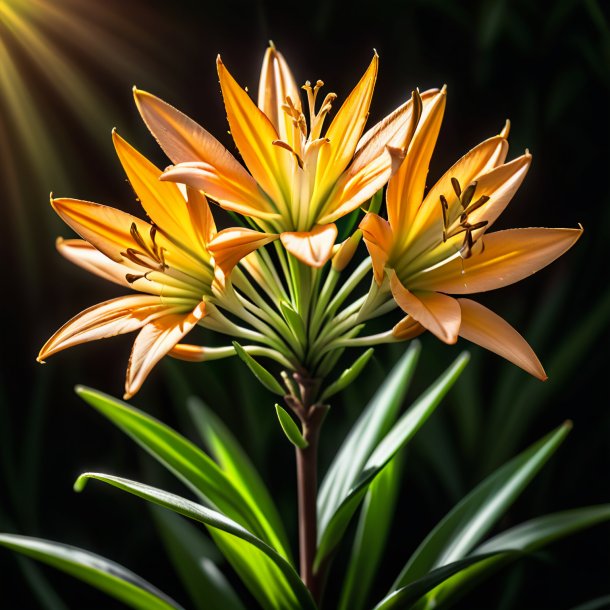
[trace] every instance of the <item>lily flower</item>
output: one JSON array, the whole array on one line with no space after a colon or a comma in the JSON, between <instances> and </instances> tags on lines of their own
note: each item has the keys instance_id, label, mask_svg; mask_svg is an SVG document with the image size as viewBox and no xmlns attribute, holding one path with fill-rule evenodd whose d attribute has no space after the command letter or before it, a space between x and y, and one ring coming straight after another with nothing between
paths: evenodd
<instances>
[{"instance_id":1,"label":"lily flower","mask_svg":"<svg viewBox=\"0 0 610 610\"><path fill-rule=\"evenodd\" d=\"M78 344L139 330L134 342L128 365L125 386L125 398L130 398L138 391L155 364L173 348L206 314L206 298L211 295L214 271L207 245L217 232L205 197L195 190L186 188L186 197L176 183L158 181L161 171L113 131L113 139L117 153L129 180L151 222L146 222L125 212L103 205L74 199L52 198L51 204L60 217L84 239L57 240L58 251L72 262L97 275L138 293L119 297L88 308L67 322L45 343L38 357L39 362L60 351Z\"/></svg>"},{"instance_id":2,"label":"lily flower","mask_svg":"<svg viewBox=\"0 0 610 610\"><path fill-rule=\"evenodd\" d=\"M363 135L377 74L378 58L377 53L359 82L341 106L326 130L323 125L337 97L330 92L317 107L322 81L306 84L308 121L300 99L300 90L283 56L272 44L266 51L261 71L257 105L237 83L218 56L217 67L230 130L247 170L208 132L176 109L149 93L134 89L136 103L147 126L175 165L166 170L161 179L186 184L197 189L224 208L250 217L261 230L234 228L221 231L209 245L218 266L227 275L237 262L255 249L279 238L287 251L309 266L320 267L331 257L337 234L335 221L359 207L385 184L402 161L422 109L442 94L436 90L418 93Z\"/></svg>"},{"instance_id":3,"label":"lily flower","mask_svg":"<svg viewBox=\"0 0 610 610\"><path fill-rule=\"evenodd\" d=\"M425 109L404 161L389 183L386 195L388 220L368 213L359 225L372 260L375 280L379 286L388 281L394 300L407 315L394 329L395 338L405 339L428 330L447 344L455 343L460 336L500 355L539 379L547 379L544 369L526 340L501 317L473 300L460 296L497 289L525 278L549 264L569 249L581 235L582 229L560 229L537 228L511 229L488 233L489 229L508 204L523 181L531 163L531 156L528 152L507 163L509 122L499 135L489 138L468 152L424 195L426 176L444 112L444 100Z\"/></svg>"}]
</instances>

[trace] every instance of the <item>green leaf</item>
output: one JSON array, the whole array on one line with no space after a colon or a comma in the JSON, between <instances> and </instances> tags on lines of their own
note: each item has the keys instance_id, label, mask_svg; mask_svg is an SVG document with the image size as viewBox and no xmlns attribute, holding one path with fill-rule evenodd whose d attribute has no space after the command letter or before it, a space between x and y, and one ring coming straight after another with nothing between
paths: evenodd
<instances>
[{"instance_id":1,"label":"green leaf","mask_svg":"<svg viewBox=\"0 0 610 610\"><path fill-rule=\"evenodd\" d=\"M470 557L486 557L484 561L478 562L451 577L428 594L425 601L439 607L453 602L467 591L513 561L533 552L550 543L602 522L610 520L610 504L605 504L564 511L536 518L501 533L479 546ZM426 607L423 599L420 607Z\"/></svg>"},{"instance_id":2,"label":"green leaf","mask_svg":"<svg viewBox=\"0 0 610 610\"><path fill-rule=\"evenodd\" d=\"M403 402L421 350L421 344L414 340L375 394L349 433L328 470L319 490L317 503L318 513L318 531L324 529L332 516L355 482L374 448L391 427Z\"/></svg>"},{"instance_id":3,"label":"green leaf","mask_svg":"<svg viewBox=\"0 0 610 610\"><path fill-rule=\"evenodd\" d=\"M339 605L339 610L362 610L366 605L367 599L387 541L399 492L402 472L400 456L396 456L371 484L363 504L353 545Z\"/></svg>"},{"instance_id":4,"label":"green leaf","mask_svg":"<svg viewBox=\"0 0 610 610\"><path fill-rule=\"evenodd\" d=\"M291 304L284 300L279 300L279 306L282 314L288 325L295 336L303 345L307 343L307 338L305 326L302 318L292 306Z\"/></svg>"},{"instance_id":5,"label":"green leaf","mask_svg":"<svg viewBox=\"0 0 610 610\"><path fill-rule=\"evenodd\" d=\"M277 415L281 426L287 438L296 447L302 449L308 447L308 443L303 436L297 425L287 411L277 404L275 406Z\"/></svg>"},{"instance_id":6,"label":"green leaf","mask_svg":"<svg viewBox=\"0 0 610 610\"><path fill-rule=\"evenodd\" d=\"M220 608L228 610L245 610L245 608L216 564L221 555L214 545L202 532L185 520L172 513L154 506L151 510L159 532L172 564L195 606L199 610L207 610L211 608Z\"/></svg>"},{"instance_id":7,"label":"green leaf","mask_svg":"<svg viewBox=\"0 0 610 610\"><path fill-rule=\"evenodd\" d=\"M369 348L348 368L342 373L338 379L327 387L320 398L320 402L323 402L349 385L356 379L374 353L374 348Z\"/></svg>"},{"instance_id":8,"label":"green leaf","mask_svg":"<svg viewBox=\"0 0 610 610\"><path fill-rule=\"evenodd\" d=\"M318 570L321 564L335 548L346 530L353 515L373 480L380 474L400 449L406 445L432 413L457 379L469 360L468 352L464 352L454 362L400 418L375 449L366 462L356 481L331 517L327 526L320 532L318 549L313 567Z\"/></svg>"},{"instance_id":9,"label":"green leaf","mask_svg":"<svg viewBox=\"0 0 610 610\"><path fill-rule=\"evenodd\" d=\"M172 429L149 415L119 400L89 388L77 387L77 394L116 425L180 479L202 499L242 525L287 557L287 553L273 528L256 502L249 494L244 494L208 455L192 443Z\"/></svg>"},{"instance_id":10,"label":"green leaf","mask_svg":"<svg viewBox=\"0 0 610 610\"><path fill-rule=\"evenodd\" d=\"M572 426L568 422L539 441L487 478L454 507L426 538L411 557L391 589L395 590L422 577L432 569L454 562L466 556L502 516L564 440Z\"/></svg>"},{"instance_id":11,"label":"green leaf","mask_svg":"<svg viewBox=\"0 0 610 610\"><path fill-rule=\"evenodd\" d=\"M283 609L315 609L315 605L308 590L290 563L269 545L236 522L221 513L171 493L134 481L114 476L97 473L85 473L79 477L75 483L75 490L81 492L89 479L96 479L204 524L215 531L213 535L224 534L238 543L237 551L244 561L254 562L262 572L268 572L273 578L269 581L260 581L259 599L264 607ZM267 587L263 592L261 587Z\"/></svg>"},{"instance_id":12,"label":"green leaf","mask_svg":"<svg viewBox=\"0 0 610 610\"><path fill-rule=\"evenodd\" d=\"M133 608L141 610L174 610L182 608L178 604L146 581L122 566L93 553L65 544L20 535L0 534L0 545L47 564L93 586Z\"/></svg>"},{"instance_id":13,"label":"green leaf","mask_svg":"<svg viewBox=\"0 0 610 610\"><path fill-rule=\"evenodd\" d=\"M279 383L268 370L261 365L251 356L246 352L240 344L235 341L232 342L237 354L263 386L271 392L282 396L286 393Z\"/></svg>"},{"instance_id":14,"label":"green leaf","mask_svg":"<svg viewBox=\"0 0 610 610\"><path fill-rule=\"evenodd\" d=\"M268 490L250 459L236 439L218 416L200 400L194 397L188 400L188 408L195 426L203 441L208 451L234 486L240 490L243 495L249 498L249 502L267 522L269 531L273 532L277 540L274 546L282 549L282 553L287 559L291 558L290 544L281 518Z\"/></svg>"}]
</instances>

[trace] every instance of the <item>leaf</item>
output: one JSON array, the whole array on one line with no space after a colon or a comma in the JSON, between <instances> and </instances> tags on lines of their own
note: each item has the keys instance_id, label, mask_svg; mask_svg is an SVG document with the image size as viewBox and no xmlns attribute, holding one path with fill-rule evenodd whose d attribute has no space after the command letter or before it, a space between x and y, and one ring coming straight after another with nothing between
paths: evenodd
<instances>
[{"instance_id":1,"label":"leaf","mask_svg":"<svg viewBox=\"0 0 610 610\"><path fill-rule=\"evenodd\" d=\"M76 390L78 395L116 425L180 479L200 497L271 545L282 554L286 552L273 527L268 521L254 499L243 493L209 456L196 446L172 429L149 415L119 400L92 389L78 386Z\"/></svg>"},{"instance_id":2,"label":"leaf","mask_svg":"<svg viewBox=\"0 0 610 610\"><path fill-rule=\"evenodd\" d=\"M335 394L341 391L355 380L371 358L374 352L374 348L370 348L359 356L355 362L350 367L343 371L339 378L327 387L320 398L320 402L323 402Z\"/></svg>"},{"instance_id":3,"label":"leaf","mask_svg":"<svg viewBox=\"0 0 610 610\"><path fill-rule=\"evenodd\" d=\"M282 314L288 325L295 336L302 344L306 344L307 338L305 326L302 318L297 311L293 308L291 304L283 299L279 301L279 306Z\"/></svg>"},{"instance_id":4,"label":"leaf","mask_svg":"<svg viewBox=\"0 0 610 610\"><path fill-rule=\"evenodd\" d=\"M266 607L275 608L306 609L315 610L315 605L309 592L290 563L269 545L236 522L221 513L171 493L134 481L114 476L97 473L85 473L79 477L75 483L75 491L82 491L89 479L96 479L164 507L184 516L200 522L219 533L228 534L230 538L247 543L238 547L243 558L257 563L262 570L268 569L274 577L273 589L265 591L266 602L262 604Z\"/></svg>"},{"instance_id":5,"label":"leaf","mask_svg":"<svg viewBox=\"0 0 610 610\"><path fill-rule=\"evenodd\" d=\"M397 452L407 444L435 409L457 379L469 360L468 352L464 352L454 362L401 417L375 449L368 459L353 486L342 501L324 529L320 532L318 549L313 568L317 571L321 564L338 544L369 486L395 456Z\"/></svg>"},{"instance_id":6,"label":"leaf","mask_svg":"<svg viewBox=\"0 0 610 610\"><path fill-rule=\"evenodd\" d=\"M511 562L537 550L548 544L582 530L610 519L610 504L605 504L564 511L536 518L505 531L482 544L472 553L471 557L487 557L484 561L472 565L441 584L429 594L434 600L434 604L439 606L452 602L472 587L486 579Z\"/></svg>"},{"instance_id":7,"label":"leaf","mask_svg":"<svg viewBox=\"0 0 610 610\"><path fill-rule=\"evenodd\" d=\"M149 583L122 566L98 555L69 545L31 537L9 534L0 534L0 545L52 566L100 590L134 608L141 610L171 610L182 609L179 605Z\"/></svg>"},{"instance_id":8,"label":"leaf","mask_svg":"<svg viewBox=\"0 0 610 610\"><path fill-rule=\"evenodd\" d=\"M277 415L281 426L288 440L296 447L302 449L308 447L308 443L303 436L297 425L287 411L279 405L275 405Z\"/></svg>"},{"instance_id":9,"label":"leaf","mask_svg":"<svg viewBox=\"0 0 610 610\"><path fill-rule=\"evenodd\" d=\"M249 501L264 517L277 540L273 546L277 549L281 548L283 554L287 559L291 558L290 544L281 518L268 490L250 459L233 435L217 415L199 399L192 397L188 402L188 408L195 426L201 437L207 449L224 473Z\"/></svg>"},{"instance_id":10,"label":"leaf","mask_svg":"<svg viewBox=\"0 0 610 610\"><path fill-rule=\"evenodd\" d=\"M240 344L235 341L232 342L237 354L263 386L271 392L282 396L286 393L279 383L268 370L261 365L251 356L246 352Z\"/></svg>"},{"instance_id":11,"label":"leaf","mask_svg":"<svg viewBox=\"0 0 610 610\"><path fill-rule=\"evenodd\" d=\"M451 563L465 557L502 516L564 440L571 427L570 423L566 423L533 445L482 482L448 513L426 538L410 558L392 588L393 591L422 577L432 569Z\"/></svg>"},{"instance_id":12,"label":"leaf","mask_svg":"<svg viewBox=\"0 0 610 610\"><path fill-rule=\"evenodd\" d=\"M195 527L183 519L168 511L153 507L152 514L172 564L198 610L207 610L211 608L221 608L228 610L245 610L245 608L216 564L220 554L211 541Z\"/></svg>"},{"instance_id":13,"label":"leaf","mask_svg":"<svg viewBox=\"0 0 610 610\"><path fill-rule=\"evenodd\" d=\"M385 547L390 529L398 495L402 472L401 463L398 455L371 484L363 504L340 599L339 610L360 610L364 608Z\"/></svg>"},{"instance_id":14,"label":"leaf","mask_svg":"<svg viewBox=\"0 0 610 610\"><path fill-rule=\"evenodd\" d=\"M392 425L403 402L421 350L421 343L414 341L395 366L371 400L349 433L328 470L320 487L317 503L318 513L318 531L324 529L337 508L357 479L373 449Z\"/></svg>"}]
</instances>

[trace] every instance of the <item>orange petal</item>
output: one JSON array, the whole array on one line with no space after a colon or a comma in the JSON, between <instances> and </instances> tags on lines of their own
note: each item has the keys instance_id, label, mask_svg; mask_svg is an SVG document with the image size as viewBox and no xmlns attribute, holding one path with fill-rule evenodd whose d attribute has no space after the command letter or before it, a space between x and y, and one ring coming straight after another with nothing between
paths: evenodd
<instances>
[{"instance_id":1,"label":"orange petal","mask_svg":"<svg viewBox=\"0 0 610 610\"><path fill-rule=\"evenodd\" d=\"M37 359L42 362L48 357L60 351L78 344L131 332L140 328L152 320L165 314L170 308L161 302L158 296L131 295L117 298L96 305L85 310L63 325L45 344L39 354Z\"/></svg>"},{"instance_id":2,"label":"orange petal","mask_svg":"<svg viewBox=\"0 0 610 610\"><path fill-rule=\"evenodd\" d=\"M551 263L574 245L582 233L582 229L562 229L528 228L499 231L486 235L483 239L484 250L466 259L455 257L446 264L421 273L409 280L411 287L423 290L435 290L455 294L468 294L496 289L520 281Z\"/></svg>"},{"instance_id":3,"label":"orange petal","mask_svg":"<svg viewBox=\"0 0 610 610\"><path fill-rule=\"evenodd\" d=\"M350 162L355 152L366 123L378 70L378 55L375 53L370 65L359 82L342 105L334 118L325 135L330 144L321 148L318 161L318 171L316 176L317 190L318 197L322 197L324 193L328 192L334 183Z\"/></svg>"},{"instance_id":4,"label":"orange petal","mask_svg":"<svg viewBox=\"0 0 610 610\"><path fill-rule=\"evenodd\" d=\"M398 305L424 327L446 343L454 344L457 340L461 317L460 308L456 299L436 292L423 292L413 293L403 286L396 274L392 272L390 284L392 293Z\"/></svg>"},{"instance_id":5,"label":"orange petal","mask_svg":"<svg viewBox=\"0 0 610 610\"><path fill-rule=\"evenodd\" d=\"M197 161L177 164L166 169L160 176L160 180L185 184L197 190L201 190L223 208L248 216L263 219L275 219L279 216L262 192L258 191L255 198L243 188L243 184L227 180L225 176L218 173L214 167L204 162Z\"/></svg>"},{"instance_id":6,"label":"orange petal","mask_svg":"<svg viewBox=\"0 0 610 610\"><path fill-rule=\"evenodd\" d=\"M374 275L377 284L380 285L383 279L385 266L392 250L394 239L392 229L388 221L373 213L367 213L358 227L363 231L363 238L367 248L371 257Z\"/></svg>"},{"instance_id":7,"label":"orange petal","mask_svg":"<svg viewBox=\"0 0 610 610\"><path fill-rule=\"evenodd\" d=\"M280 138L275 128L269 119L254 103L246 92L237 83L218 56L217 63L218 73L231 133L246 165L258 183L280 210L286 208L285 200L287 196L292 174L296 167L296 162L290 153L272 143Z\"/></svg>"},{"instance_id":8,"label":"orange petal","mask_svg":"<svg viewBox=\"0 0 610 610\"><path fill-rule=\"evenodd\" d=\"M202 362L206 360L206 348L202 346L187 344L183 344L177 343L168 353L168 355L177 359L190 362Z\"/></svg>"},{"instance_id":9,"label":"orange petal","mask_svg":"<svg viewBox=\"0 0 610 610\"><path fill-rule=\"evenodd\" d=\"M280 234L280 238L287 251L306 264L312 267L321 267L332 257L332 249L337 236L337 227L333 224L326 225L316 225L311 231L291 232L285 232Z\"/></svg>"},{"instance_id":10,"label":"orange petal","mask_svg":"<svg viewBox=\"0 0 610 610\"><path fill-rule=\"evenodd\" d=\"M273 210L252 177L224 146L208 132L191 119L170 105L146 92L134 89L134 95L137 106L144 121L167 155L176 164L197 161L202 163L206 168L207 176L207 188L202 190L220 204L237 204L248 209L249 215L264 214L272 214Z\"/></svg>"},{"instance_id":11,"label":"orange petal","mask_svg":"<svg viewBox=\"0 0 610 610\"><path fill-rule=\"evenodd\" d=\"M134 246L134 241L130 231L131 225L135 224L140 234L145 237L150 233L151 225L134 216L111 207L86 201L65 198L51 199L51 204L60 217L78 234L108 257L117 262L121 262L123 258L120 253Z\"/></svg>"},{"instance_id":12,"label":"orange petal","mask_svg":"<svg viewBox=\"0 0 610 610\"><path fill-rule=\"evenodd\" d=\"M118 263L110 259L86 241L79 239L66 239L58 238L56 241L56 247L60 254L73 263L94 274L107 280L128 288L132 288L132 286L126 279L126 275L135 273L133 268L124 264Z\"/></svg>"},{"instance_id":13,"label":"orange petal","mask_svg":"<svg viewBox=\"0 0 610 610\"><path fill-rule=\"evenodd\" d=\"M291 72L289 67L281 53L271 44L265 54L261 71L258 94L258 106L266 115L272 123L281 139L286 141L293 149L300 136L299 131L292 119L281 107L286 104L286 98L289 97L296 110L301 110L300 91Z\"/></svg>"},{"instance_id":14,"label":"orange petal","mask_svg":"<svg viewBox=\"0 0 610 610\"><path fill-rule=\"evenodd\" d=\"M190 314L169 314L151 321L139 332L134 342L127 370L124 399L129 399L138 391L153 368L205 315L205 302L200 302Z\"/></svg>"},{"instance_id":15,"label":"orange petal","mask_svg":"<svg viewBox=\"0 0 610 610\"><path fill-rule=\"evenodd\" d=\"M539 360L533 350L521 335L509 324L502 318L487 308L476 302L469 299L457 299L460 306L462 319L459 334L463 338L499 355L541 380L546 380L547 376Z\"/></svg>"},{"instance_id":16,"label":"orange petal","mask_svg":"<svg viewBox=\"0 0 610 610\"><path fill-rule=\"evenodd\" d=\"M221 270L227 277L238 262L252 252L257 249L276 239L279 235L260 232L246 228L236 227L221 230L208 246L210 251L214 258L215 263Z\"/></svg>"},{"instance_id":17,"label":"orange petal","mask_svg":"<svg viewBox=\"0 0 610 610\"><path fill-rule=\"evenodd\" d=\"M194 255L204 260L208 260L209 256L205 248L205 236L200 233L201 228L200 223L192 223L198 218L191 215L191 211L177 185L170 182L161 182L159 178L162 172L113 130L113 140L117 154L132 186L137 195L142 206L155 225L161 229L167 238L179 245L182 250L193 251ZM199 206L207 207L207 201L200 196Z\"/></svg>"},{"instance_id":18,"label":"orange petal","mask_svg":"<svg viewBox=\"0 0 610 610\"><path fill-rule=\"evenodd\" d=\"M421 117L414 136L407 151L405 159L389 183L386 196L389 222L399 236L406 236L422 202L430 161L437 139L444 113L446 102L446 94L444 89L426 102L423 108Z\"/></svg>"},{"instance_id":19,"label":"orange petal","mask_svg":"<svg viewBox=\"0 0 610 610\"><path fill-rule=\"evenodd\" d=\"M407 315L392 328L392 335L399 340L409 340L414 338L425 332L425 328L411 316Z\"/></svg>"}]
</instances>

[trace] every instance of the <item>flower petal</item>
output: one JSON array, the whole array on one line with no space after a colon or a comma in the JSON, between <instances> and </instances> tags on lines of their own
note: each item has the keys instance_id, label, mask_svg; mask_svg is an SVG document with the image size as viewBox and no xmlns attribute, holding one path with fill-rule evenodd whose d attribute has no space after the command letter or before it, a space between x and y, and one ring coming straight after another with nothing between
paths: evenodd
<instances>
[{"instance_id":1,"label":"flower petal","mask_svg":"<svg viewBox=\"0 0 610 610\"><path fill-rule=\"evenodd\" d=\"M135 339L127 370L124 399L129 399L138 391L153 368L205 315L205 302L200 302L194 310L186 315L182 314L171 314L159 317L144 326Z\"/></svg>"},{"instance_id":2,"label":"flower petal","mask_svg":"<svg viewBox=\"0 0 610 610\"><path fill-rule=\"evenodd\" d=\"M328 146L321 147L317 165L316 186L313 205L317 207L319 201L323 200L332 188L335 182L350 162L355 152L367 120L378 69L378 57L376 53L362 78L347 98L335 116L325 135L329 142Z\"/></svg>"},{"instance_id":3,"label":"flower petal","mask_svg":"<svg viewBox=\"0 0 610 610\"><path fill-rule=\"evenodd\" d=\"M132 186L142 206L154 224L161 229L165 236L184 250L191 251L197 257L206 261L210 259L205 246L206 237L199 232L201 228L200 223L194 224L191 214L192 206L187 206L184 198L177 185L171 182L161 182L159 178L162 172L113 130L113 140L117 154ZM200 196L199 206L207 207L207 201Z\"/></svg>"},{"instance_id":4,"label":"flower petal","mask_svg":"<svg viewBox=\"0 0 610 610\"><path fill-rule=\"evenodd\" d=\"M502 318L484 306L472 300L463 298L457 299L461 310L461 324L459 334L463 338L499 355L541 380L546 380L547 376L539 360L533 350L521 335L509 324Z\"/></svg>"},{"instance_id":5,"label":"flower petal","mask_svg":"<svg viewBox=\"0 0 610 610\"><path fill-rule=\"evenodd\" d=\"M419 292L415 294L403 286L396 274L392 272L390 282L392 293L398 305L424 327L435 335L445 343L452 344L457 341L461 317L460 308L456 299L436 292Z\"/></svg>"},{"instance_id":6,"label":"flower petal","mask_svg":"<svg viewBox=\"0 0 610 610\"><path fill-rule=\"evenodd\" d=\"M392 330L392 335L397 339L403 341L412 339L423 333L426 329L410 315L407 315L394 326Z\"/></svg>"},{"instance_id":7,"label":"flower petal","mask_svg":"<svg viewBox=\"0 0 610 610\"><path fill-rule=\"evenodd\" d=\"M258 183L280 210L287 209L286 199L288 195L291 175L297 166L292 154L272 143L280 138L269 118L253 103L246 91L241 88L218 57L217 62L218 73L231 133L246 165Z\"/></svg>"},{"instance_id":8,"label":"flower petal","mask_svg":"<svg viewBox=\"0 0 610 610\"><path fill-rule=\"evenodd\" d=\"M300 137L298 128L295 127L293 120L281 107L286 104L286 98L289 97L296 110L301 110L300 91L291 72L289 67L281 53L271 44L266 50L261 71L258 94L258 106L266 115L272 123L281 139L285 141L293 148Z\"/></svg>"},{"instance_id":9,"label":"flower petal","mask_svg":"<svg viewBox=\"0 0 610 610\"><path fill-rule=\"evenodd\" d=\"M77 233L83 238L112 260L120 263L123 259L121 253L135 245L130 230L133 223L141 235L147 237L150 233L151 225L132 215L108 206L86 201L64 198L51 199L51 205L62 219Z\"/></svg>"},{"instance_id":10,"label":"flower petal","mask_svg":"<svg viewBox=\"0 0 610 610\"><path fill-rule=\"evenodd\" d=\"M316 225L311 231L293 232L285 232L280 234L280 238L287 251L303 262L312 267L321 267L332 257L332 249L337 236L337 228L335 224L327 224L325 225Z\"/></svg>"},{"instance_id":11,"label":"flower petal","mask_svg":"<svg viewBox=\"0 0 610 610\"><path fill-rule=\"evenodd\" d=\"M384 269L391 252L394 239L392 229L388 221L373 213L367 213L358 227L363 231L363 238L367 248L371 257L374 275L377 284L381 285L384 274Z\"/></svg>"},{"instance_id":12,"label":"flower petal","mask_svg":"<svg viewBox=\"0 0 610 610\"><path fill-rule=\"evenodd\" d=\"M484 251L465 259L458 256L443 265L421 273L408 280L413 289L432 290L455 294L468 294L496 289L512 284L525 278L548 265L573 246L582 233L582 229L564 229L529 228L525 229L513 229L491 233L483 238Z\"/></svg>"},{"instance_id":13,"label":"flower petal","mask_svg":"<svg viewBox=\"0 0 610 610\"><path fill-rule=\"evenodd\" d=\"M206 188L202 190L221 205L237 204L248 209L250 215L255 216L259 213L272 214L273 210L269 203L259 189L255 181L222 144L208 132L191 119L170 105L149 93L134 89L134 95L137 107L145 123L169 158L176 164L197 161L205 165L207 177Z\"/></svg>"},{"instance_id":14,"label":"flower petal","mask_svg":"<svg viewBox=\"0 0 610 610\"><path fill-rule=\"evenodd\" d=\"M421 118L402 164L389 182L386 197L388 218L398 238L407 237L410 228L422 202L430 161L437 139L444 113L446 102L446 93L445 88L428 101L423 109Z\"/></svg>"},{"instance_id":15,"label":"flower petal","mask_svg":"<svg viewBox=\"0 0 610 610\"><path fill-rule=\"evenodd\" d=\"M86 241L79 239L68 239L58 238L56 241L56 247L60 254L73 263L94 274L107 280L128 288L132 288L132 286L126 279L126 275L134 272L134 269L126 264L118 263L110 259Z\"/></svg>"},{"instance_id":16,"label":"flower petal","mask_svg":"<svg viewBox=\"0 0 610 610\"><path fill-rule=\"evenodd\" d=\"M225 276L228 276L240 260L255 250L276 239L279 235L260 232L246 228L236 227L221 230L208 246L210 251L214 258L215 264L221 269Z\"/></svg>"},{"instance_id":17,"label":"flower petal","mask_svg":"<svg viewBox=\"0 0 610 610\"><path fill-rule=\"evenodd\" d=\"M172 309L168 305L164 304L158 296L130 295L117 298L98 304L83 311L66 323L45 343L38 356L37 361L42 362L50 356L69 347L86 342L114 336L134 331L142 327L150 321L164 314Z\"/></svg>"}]
</instances>

